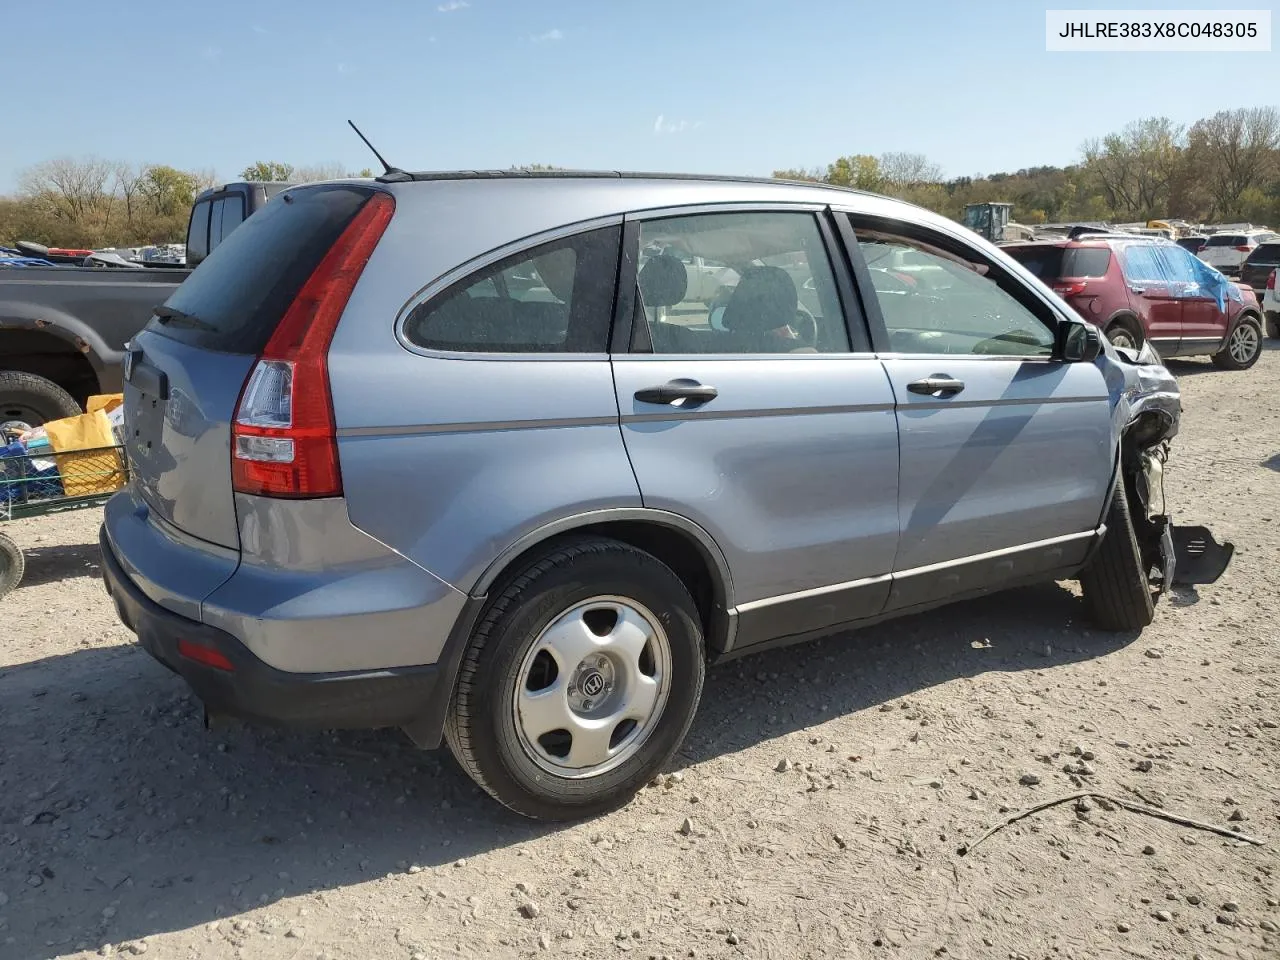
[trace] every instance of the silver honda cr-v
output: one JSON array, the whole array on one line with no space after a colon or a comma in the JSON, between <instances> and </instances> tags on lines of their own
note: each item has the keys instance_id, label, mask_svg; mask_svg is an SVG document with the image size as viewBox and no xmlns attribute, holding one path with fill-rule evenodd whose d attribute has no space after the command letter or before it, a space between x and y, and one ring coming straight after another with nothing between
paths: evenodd
<instances>
[{"instance_id":1,"label":"silver honda cr-v","mask_svg":"<svg viewBox=\"0 0 1280 960\"><path fill-rule=\"evenodd\" d=\"M102 542L107 586L122 619L155 657L188 680L211 714L322 727L401 727L424 748L446 741L472 777L502 803L527 816L566 819L622 804L672 756L693 721L708 662L1026 582L1078 577L1085 608L1104 629L1141 630L1182 551L1162 502L1160 471L1178 420L1178 388L1155 356L1119 352L1014 261L953 222L901 202L852 191L770 181L607 174L403 174L290 188L232 233L156 313L126 352L126 423L132 483L107 506ZM1195 562L1185 576L1205 582L1219 575L1230 553L1194 531Z\"/></svg>"}]
</instances>

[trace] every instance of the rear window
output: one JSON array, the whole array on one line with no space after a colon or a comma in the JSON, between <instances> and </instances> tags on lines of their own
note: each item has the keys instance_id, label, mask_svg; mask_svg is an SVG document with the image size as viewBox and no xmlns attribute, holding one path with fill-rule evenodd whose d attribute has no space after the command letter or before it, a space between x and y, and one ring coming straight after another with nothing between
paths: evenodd
<instances>
[{"instance_id":1,"label":"rear window","mask_svg":"<svg viewBox=\"0 0 1280 960\"><path fill-rule=\"evenodd\" d=\"M1246 245L1248 241L1246 237L1242 235L1218 235L1208 237L1207 246L1212 247L1230 247Z\"/></svg>"},{"instance_id":2,"label":"rear window","mask_svg":"<svg viewBox=\"0 0 1280 960\"><path fill-rule=\"evenodd\" d=\"M1247 262L1250 264L1273 264L1280 265L1280 243L1265 243L1256 248L1249 256Z\"/></svg>"},{"instance_id":3,"label":"rear window","mask_svg":"<svg viewBox=\"0 0 1280 960\"><path fill-rule=\"evenodd\" d=\"M185 343L221 352L257 354L263 349L292 299L372 192L368 188L343 185L293 190L276 198L240 225L202 262L168 299L165 305L194 319L173 319L163 323L153 318L148 328Z\"/></svg>"},{"instance_id":4,"label":"rear window","mask_svg":"<svg viewBox=\"0 0 1280 960\"><path fill-rule=\"evenodd\" d=\"M1106 248L1023 247L1011 248L1006 251L1042 281L1051 282L1061 278L1097 278L1106 276L1110 263L1110 250Z\"/></svg>"}]
</instances>

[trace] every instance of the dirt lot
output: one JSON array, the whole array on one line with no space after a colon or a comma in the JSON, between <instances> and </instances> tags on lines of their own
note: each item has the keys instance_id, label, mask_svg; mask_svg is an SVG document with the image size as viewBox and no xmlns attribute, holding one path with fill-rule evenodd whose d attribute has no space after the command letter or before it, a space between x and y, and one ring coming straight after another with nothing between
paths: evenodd
<instances>
[{"instance_id":1,"label":"dirt lot","mask_svg":"<svg viewBox=\"0 0 1280 960\"><path fill-rule=\"evenodd\" d=\"M11 527L30 550L27 584L0 604L0 958L104 954L218 958L661 957L1280 957L1280 597L1280 415L1275 411L1280 352L1272 348L1252 372L1221 373L1202 362L1176 364L1187 405L1167 488L1180 522L1205 522L1239 547L1234 565L1217 585L1168 597L1142 637L1099 635L1082 626L1073 584L1018 591L828 641L750 658L712 672L691 738L665 779L614 816L565 828L518 822L478 794L446 756L416 752L399 733L316 735L233 728L207 734L183 685L138 650L115 620L98 581L95 514L63 516ZM1017 822L962 858L956 851L1011 812L1083 787L1262 838L1264 848L1119 809L1059 805Z\"/></svg>"}]
</instances>

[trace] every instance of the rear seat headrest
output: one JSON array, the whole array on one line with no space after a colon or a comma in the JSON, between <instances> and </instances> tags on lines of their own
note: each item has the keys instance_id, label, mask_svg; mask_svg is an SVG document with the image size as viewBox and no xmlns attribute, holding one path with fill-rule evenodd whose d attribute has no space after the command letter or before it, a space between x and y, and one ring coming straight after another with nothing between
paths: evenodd
<instances>
[{"instance_id":1,"label":"rear seat headrest","mask_svg":"<svg viewBox=\"0 0 1280 960\"><path fill-rule=\"evenodd\" d=\"M665 254L649 258L641 269L637 281L645 307L662 307L673 306L682 302L686 296L688 281L687 270L681 262L673 257Z\"/></svg>"}]
</instances>

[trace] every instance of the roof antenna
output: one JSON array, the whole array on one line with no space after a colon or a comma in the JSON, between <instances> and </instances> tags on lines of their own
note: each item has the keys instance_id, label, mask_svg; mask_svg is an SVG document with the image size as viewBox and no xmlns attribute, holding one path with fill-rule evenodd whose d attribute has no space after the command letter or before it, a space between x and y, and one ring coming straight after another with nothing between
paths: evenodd
<instances>
[{"instance_id":1,"label":"roof antenna","mask_svg":"<svg viewBox=\"0 0 1280 960\"><path fill-rule=\"evenodd\" d=\"M376 179L391 181L406 180L411 178L402 170L389 164L353 122L348 119L348 123L384 167L384 175Z\"/></svg>"}]
</instances>

